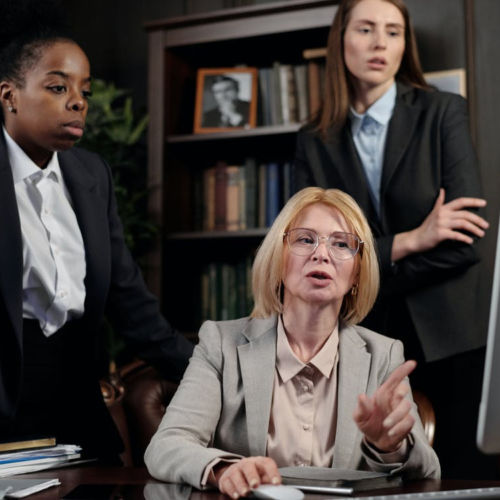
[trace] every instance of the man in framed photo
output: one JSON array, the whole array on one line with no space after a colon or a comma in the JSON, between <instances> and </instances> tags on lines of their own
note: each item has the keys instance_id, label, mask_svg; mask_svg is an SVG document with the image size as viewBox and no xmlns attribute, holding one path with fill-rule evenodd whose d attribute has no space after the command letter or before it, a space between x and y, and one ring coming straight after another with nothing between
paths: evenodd
<instances>
[{"instance_id":1,"label":"man in framed photo","mask_svg":"<svg viewBox=\"0 0 500 500\"><path fill-rule=\"evenodd\" d=\"M213 96L218 106L203 113L202 126L208 128L219 128L244 127L249 125L249 117L250 103L239 98L239 81L229 76L223 75L217 75L210 79L207 83L210 87Z\"/></svg>"}]
</instances>

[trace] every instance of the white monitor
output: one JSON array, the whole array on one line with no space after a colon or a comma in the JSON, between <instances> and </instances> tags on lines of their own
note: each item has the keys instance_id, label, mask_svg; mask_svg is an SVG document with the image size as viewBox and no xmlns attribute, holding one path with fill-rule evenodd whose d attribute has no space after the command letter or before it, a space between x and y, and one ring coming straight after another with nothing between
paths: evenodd
<instances>
[{"instance_id":1,"label":"white monitor","mask_svg":"<svg viewBox=\"0 0 500 500\"><path fill-rule=\"evenodd\" d=\"M477 433L477 445L482 452L489 454L500 454L500 226L497 241L491 303L485 364L481 402L479 412L479 417Z\"/></svg>"}]
</instances>

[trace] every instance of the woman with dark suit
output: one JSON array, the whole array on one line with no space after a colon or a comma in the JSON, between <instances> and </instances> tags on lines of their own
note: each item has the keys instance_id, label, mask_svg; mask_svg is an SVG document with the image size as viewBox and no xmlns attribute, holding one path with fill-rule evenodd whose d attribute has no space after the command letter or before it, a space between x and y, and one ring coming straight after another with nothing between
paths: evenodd
<instances>
[{"instance_id":1,"label":"woman with dark suit","mask_svg":"<svg viewBox=\"0 0 500 500\"><path fill-rule=\"evenodd\" d=\"M207 321L200 330L199 341L182 382L146 452L145 461L153 477L170 482L185 482L199 488L212 485L234 498L247 495L260 483L281 483L278 467L301 466L369 470L403 475L409 478L439 478L439 463L424 434L406 378L416 365L413 361L404 362L402 343L356 325L371 309L378 291L379 273L373 238L365 216L352 198L339 190L310 187L303 190L290 199L273 224L257 253L252 272L252 286L255 306L250 318L219 322Z\"/></svg>"},{"instance_id":2,"label":"woman with dark suit","mask_svg":"<svg viewBox=\"0 0 500 500\"><path fill-rule=\"evenodd\" d=\"M437 412L436 449L441 459L444 477L490 477L496 467L489 470L477 452L475 441L486 333L485 323L487 312L480 300L479 264L481 257L479 241L489 225L480 215L486 203L483 199L477 163L469 132L466 101L459 96L430 89L423 78L409 14L402 0L344 0L340 4L329 35L324 103L317 117L299 132L297 144L295 166L297 188L312 185L340 188L353 196L365 212L376 238L382 281L379 297L365 324L377 331L402 340L408 356L420 362L420 367L412 377L412 385L424 391L431 399ZM470 463L477 457L477 471Z\"/></svg>"},{"instance_id":3,"label":"woman with dark suit","mask_svg":"<svg viewBox=\"0 0 500 500\"><path fill-rule=\"evenodd\" d=\"M30 3L21 0L2 7L3 22L0 31L0 101L2 113L0 136L0 334L0 440L35 434L55 435L59 443L79 444L85 455L114 461L122 450L121 439L103 402L97 371L98 334L105 313L136 349L138 355L158 365L169 378L180 379L192 352L192 345L171 327L160 314L157 301L147 290L141 275L126 246L114 196L111 172L104 160L95 154L72 147L83 134L91 89L90 64L81 48L60 30L53 3L42 0Z\"/></svg>"}]
</instances>

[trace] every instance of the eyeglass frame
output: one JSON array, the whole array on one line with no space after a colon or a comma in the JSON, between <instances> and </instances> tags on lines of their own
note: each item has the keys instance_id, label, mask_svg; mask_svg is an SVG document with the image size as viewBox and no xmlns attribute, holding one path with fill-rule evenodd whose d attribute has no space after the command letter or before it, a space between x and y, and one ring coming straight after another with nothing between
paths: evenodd
<instances>
[{"instance_id":1,"label":"eyeglass frame","mask_svg":"<svg viewBox=\"0 0 500 500\"><path fill-rule=\"evenodd\" d=\"M341 231L336 231L328 237L323 236L319 236L314 230L307 228L293 228L288 231L283 233L283 237L286 237L287 241L287 245L289 249L294 255L301 256L308 256L313 254L319 246L320 240L325 240L327 248L329 252L332 257L338 260L349 260L354 259L357 254L359 253L361 259L363 253L364 241L358 236L352 233ZM341 259L335 256L332 251L332 246L330 242L330 238L336 234L343 234L351 236L358 240L358 247L353 255L347 259ZM314 247L310 253L305 255L297 254L292 250L289 237L291 231L300 230L300 229L311 232L316 235L316 243Z\"/></svg>"}]
</instances>

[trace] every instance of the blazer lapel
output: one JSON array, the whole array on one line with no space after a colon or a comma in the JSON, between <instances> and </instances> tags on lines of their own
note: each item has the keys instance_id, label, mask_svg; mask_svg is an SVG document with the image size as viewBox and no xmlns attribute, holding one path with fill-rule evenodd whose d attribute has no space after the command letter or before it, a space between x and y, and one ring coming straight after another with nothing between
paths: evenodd
<instances>
[{"instance_id":1,"label":"blazer lapel","mask_svg":"<svg viewBox=\"0 0 500 500\"><path fill-rule=\"evenodd\" d=\"M333 164L333 168L329 166L329 162L322 162L326 166L324 174L326 178L325 187L332 187L340 189L350 194L364 210L369 220L373 221L374 225L378 223L379 218L372 201L363 167L355 146L350 129L350 122L348 121L339 134L329 134L324 144L330 160Z\"/></svg>"},{"instance_id":2,"label":"blazer lapel","mask_svg":"<svg viewBox=\"0 0 500 500\"><path fill-rule=\"evenodd\" d=\"M266 452L266 446L273 392L276 355L277 316L265 320L253 319L243 333L249 342L238 347L238 356L240 361L245 401L250 456L264 456Z\"/></svg>"},{"instance_id":3,"label":"blazer lapel","mask_svg":"<svg viewBox=\"0 0 500 500\"><path fill-rule=\"evenodd\" d=\"M0 128L0 198L2 202L2 210L0 210L0 290L20 347L22 335L22 305L23 297L22 286L23 258L21 224L18 209L11 166L8 158L4 135Z\"/></svg>"},{"instance_id":4,"label":"blazer lapel","mask_svg":"<svg viewBox=\"0 0 500 500\"><path fill-rule=\"evenodd\" d=\"M382 210L384 205L383 200L391 180L400 165L404 154L407 149L412 138L421 112L421 104L409 102L413 91L411 87L398 83L397 86L397 97L393 115L390 121L387 137L383 168L381 182L381 190L380 195Z\"/></svg>"},{"instance_id":5,"label":"blazer lapel","mask_svg":"<svg viewBox=\"0 0 500 500\"><path fill-rule=\"evenodd\" d=\"M339 343L338 413L334 455L332 467L336 469L356 469L359 461L359 453L354 451L358 451L362 440L362 436L353 419L353 412L357 404L358 394L365 393L367 389L371 356L364 347L365 343L352 327L343 327L340 332Z\"/></svg>"},{"instance_id":6,"label":"blazer lapel","mask_svg":"<svg viewBox=\"0 0 500 500\"><path fill-rule=\"evenodd\" d=\"M66 185L71 196L73 205L84 243L87 265L85 283L86 290L85 309L85 314L100 315L107 296L107 287L101 284L109 282L110 266L109 267L110 256L109 235L107 208L102 198L97 195L97 181L89 172L86 166L70 151L59 153L59 161Z\"/></svg>"}]
</instances>

